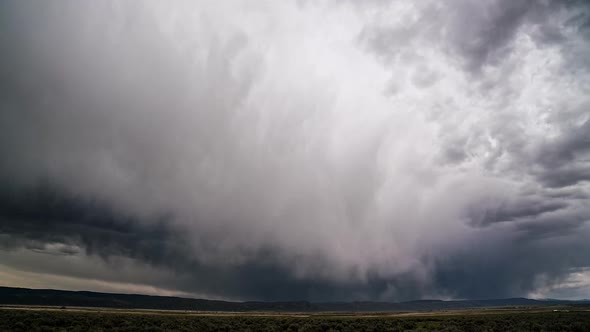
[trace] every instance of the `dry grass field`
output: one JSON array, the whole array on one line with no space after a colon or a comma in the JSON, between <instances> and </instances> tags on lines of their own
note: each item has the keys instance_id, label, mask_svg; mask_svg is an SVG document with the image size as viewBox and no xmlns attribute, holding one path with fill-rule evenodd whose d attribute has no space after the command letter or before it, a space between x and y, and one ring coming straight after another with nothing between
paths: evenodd
<instances>
[{"instance_id":1,"label":"dry grass field","mask_svg":"<svg viewBox=\"0 0 590 332\"><path fill-rule=\"evenodd\" d=\"M544 331L579 332L590 331L590 312L587 308L553 307L520 308L516 307L447 311L387 313L283 313L261 312L243 313L113 309L74 307L70 308L31 306L3 306L0 311L0 331L160 331L450 331Z\"/></svg>"}]
</instances>

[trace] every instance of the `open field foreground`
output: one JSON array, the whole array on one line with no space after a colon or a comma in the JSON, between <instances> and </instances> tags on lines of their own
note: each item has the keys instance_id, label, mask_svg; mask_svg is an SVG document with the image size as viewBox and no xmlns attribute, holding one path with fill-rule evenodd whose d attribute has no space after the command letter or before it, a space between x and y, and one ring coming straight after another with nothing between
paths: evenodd
<instances>
[{"instance_id":1,"label":"open field foreground","mask_svg":"<svg viewBox=\"0 0 590 332\"><path fill-rule=\"evenodd\" d=\"M3 307L0 311L0 331L166 331L458 331L575 331L579 332L590 331L590 311L584 310L517 310L495 309L450 311L423 313L404 313L340 314L321 313L315 314L289 313L234 313L222 312L216 313L171 311L74 308L38 307Z\"/></svg>"}]
</instances>

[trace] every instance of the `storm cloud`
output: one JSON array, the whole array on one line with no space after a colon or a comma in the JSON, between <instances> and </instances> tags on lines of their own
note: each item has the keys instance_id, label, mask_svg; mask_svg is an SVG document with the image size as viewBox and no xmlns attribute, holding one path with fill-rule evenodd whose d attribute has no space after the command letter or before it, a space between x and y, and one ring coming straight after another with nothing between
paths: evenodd
<instances>
[{"instance_id":1,"label":"storm cloud","mask_svg":"<svg viewBox=\"0 0 590 332\"><path fill-rule=\"evenodd\" d=\"M324 2L97 1L1 1L0 12L0 269L148 287L205 297L252 300L398 300L428 298L490 298L563 294L575 297L571 279L581 291L590 285L590 56L590 7L583 1L492 0Z\"/></svg>"}]
</instances>

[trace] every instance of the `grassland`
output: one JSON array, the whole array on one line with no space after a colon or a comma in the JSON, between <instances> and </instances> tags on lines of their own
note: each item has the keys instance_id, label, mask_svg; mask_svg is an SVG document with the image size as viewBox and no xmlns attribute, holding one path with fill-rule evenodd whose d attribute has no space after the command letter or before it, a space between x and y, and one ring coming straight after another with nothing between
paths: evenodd
<instances>
[{"instance_id":1,"label":"grassland","mask_svg":"<svg viewBox=\"0 0 590 332\"><path fill-rule=\"evenodd\" d=\"M76 308L5 306L0 308L0 331L449 331L554 331L563 332L572 331L581 332L590 331L590 312L585 308L493 308L486 309L408 313L373 313L351 314L325 313L243 313L107 309L95 308Z\"/></svg>"}]
</instances>

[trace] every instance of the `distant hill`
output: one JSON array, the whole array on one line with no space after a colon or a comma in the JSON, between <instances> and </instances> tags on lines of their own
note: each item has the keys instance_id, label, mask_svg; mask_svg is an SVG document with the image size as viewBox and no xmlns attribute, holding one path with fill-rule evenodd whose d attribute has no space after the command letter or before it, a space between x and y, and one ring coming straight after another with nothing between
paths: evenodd
<instances>
[{"instance_id":1,"label":"distant hill","mask_svg":"<svg viewBox=\"0 0 590 332\"><path fill-rule=\"evenodd\" d=\"M238 312L251 311L302 312L312 312L329 311L333 312L402 311L420 311L474 308L501 306L531 306L565 304L590 303L586 301L538 300L523 298L448 301L436 300L425 300L402 302L321 302L315 303L304 301L270 302L234 302L162 296L105 293L82 291L65 291L61 290L0 287L0 304L23 305L72 306L148 309L179 310L212 311L234 311Z\"/></svg>"}]
</instances>

